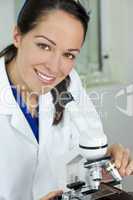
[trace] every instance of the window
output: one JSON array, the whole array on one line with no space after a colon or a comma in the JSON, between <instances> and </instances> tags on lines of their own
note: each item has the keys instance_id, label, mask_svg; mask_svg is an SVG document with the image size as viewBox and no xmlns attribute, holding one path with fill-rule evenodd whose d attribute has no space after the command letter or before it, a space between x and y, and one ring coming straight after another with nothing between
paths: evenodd
<instances>
[{"instance_id":1,"label":"window","mask_svg":"<svg viewBox=\"0 0 133 200\"><path fill-rule=\"evenodd\" d=\"M83 48L79 57L77 61L77 69L83 80L87 85L94 84L93 82L100 81L96 79L101 79L101 77L103 70L102 56L101 54L102 50L101 35L101 0L81 0L81 2L90 14L90 21L88 25L88 30Z\"/></svg>"}]
</instances>

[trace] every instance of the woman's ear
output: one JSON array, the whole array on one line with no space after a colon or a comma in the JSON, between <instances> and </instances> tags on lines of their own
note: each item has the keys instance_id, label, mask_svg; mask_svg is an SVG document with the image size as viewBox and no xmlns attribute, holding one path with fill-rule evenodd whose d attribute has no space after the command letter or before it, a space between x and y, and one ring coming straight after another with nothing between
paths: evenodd
<instances>
[{"instance_id":1,"label":"woman's ear","mask_svg":"<svg viewBox=\"0 0 133 200\"><path fill-rule=\"evenodd\" d=\"M13 43L16 48L18 48L20 45L22 37L22 35L18 27L16 26L15 25L13 32Z\"/></svg>"}]
</instances>

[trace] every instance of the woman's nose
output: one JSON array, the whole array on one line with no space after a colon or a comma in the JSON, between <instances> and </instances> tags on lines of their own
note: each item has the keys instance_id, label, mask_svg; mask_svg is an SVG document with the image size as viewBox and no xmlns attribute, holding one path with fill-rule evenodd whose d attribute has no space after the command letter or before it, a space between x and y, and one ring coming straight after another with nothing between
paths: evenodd
<instances>
[{"instance_id":1,"label":"woman's nose","mask_svg":"<svg viewBox=\"0 0 133 200\"><path fill-rule=\"evenodd\" d=\"M58 53L51 53L51 54L48 59L47 61L47 65L53 73L56 73L60 70L62 63L61 55Z\"/></svg>"}]
</instances>

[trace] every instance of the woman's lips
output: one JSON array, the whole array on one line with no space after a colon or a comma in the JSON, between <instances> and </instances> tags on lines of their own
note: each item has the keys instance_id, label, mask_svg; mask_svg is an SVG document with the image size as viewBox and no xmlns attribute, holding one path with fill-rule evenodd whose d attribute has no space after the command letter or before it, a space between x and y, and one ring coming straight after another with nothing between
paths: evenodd
<instances>
[{"instance_id":1,"label":"woman's lips","mask_svg":"<svg viewBox=\"0 0 133 200\"><path fill-rule=\"evenodd\" d=\"M45 84L51 84L55 81L56 77L52 75L45 74L37 70L35 70L37 76L40 81Z\"/></svg>"}]
</instances>

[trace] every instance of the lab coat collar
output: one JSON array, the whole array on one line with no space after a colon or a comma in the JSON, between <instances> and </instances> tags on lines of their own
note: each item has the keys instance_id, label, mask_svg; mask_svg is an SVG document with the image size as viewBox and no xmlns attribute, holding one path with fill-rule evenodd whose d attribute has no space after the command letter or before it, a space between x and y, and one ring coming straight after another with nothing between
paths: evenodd
<instances>
[{"instance_id":1,"label":"lab coat collar","mask_svg":"<svg viewBox=\"0 0 133 200\"><path fill-rule=\"evenodd\" d=\"M10 122L12 127L16 129L18 133L21 133L27 139L31 142L37 146L38 146L38 144L30 127L21 110L13 95L12 91L8 78L5 66L5 59L2 57L0 60L0 115L9 115L10 117Z\"/></svg>"},{"instance_id":2,"label":"lab coat collar","mask_svg":"<svg viewBox=\"0 0 133 200\"><path fill-rule=\"evenodd\" d=\"M17 104L13 95L12 92L8 78L5 66L5 60L3 56L0 60L0 114L5 114L9 115L13 113L13 112L17 110Z\"/></svg>"}]
</instances>

